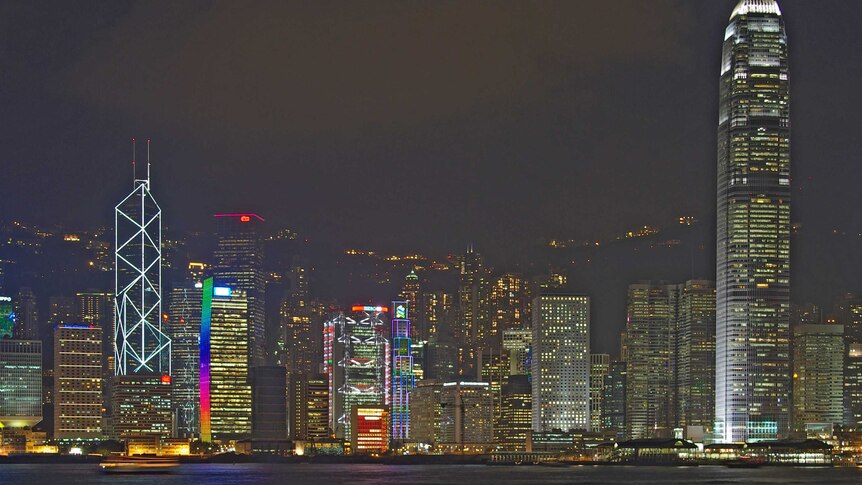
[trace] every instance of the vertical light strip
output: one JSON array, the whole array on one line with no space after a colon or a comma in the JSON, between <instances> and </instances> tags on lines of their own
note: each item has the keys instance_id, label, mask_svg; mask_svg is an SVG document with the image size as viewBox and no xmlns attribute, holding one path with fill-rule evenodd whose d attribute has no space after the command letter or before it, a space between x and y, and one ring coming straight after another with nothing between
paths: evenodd
<instances>
[{"instance_id":1,"label":"vertical light strip","mask_svg":"<svg viewBox=\"0 0 862 485\"><path fill-rule=\"evenodd\" d=\"M199 349L200 353L200 423L201 441L206 442L211 442L211 420L210 383L211 379L210 375L211 345L210 341L213 286L213 278L208 278L203 283L202 308Z\"/></svg>"}]
</instances>

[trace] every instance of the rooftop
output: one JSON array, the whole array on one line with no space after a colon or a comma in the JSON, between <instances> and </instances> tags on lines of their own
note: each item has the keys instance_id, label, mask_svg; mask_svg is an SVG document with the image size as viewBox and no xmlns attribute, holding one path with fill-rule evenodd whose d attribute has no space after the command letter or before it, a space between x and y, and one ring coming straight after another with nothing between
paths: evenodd
<instances>
[{"instance_id":1,"label":"rooftop","mask_svg":"<svg viewBox=\"0 0 862 485\"><path fill-rule=\"evenodd\" d=\"M759 13L781 15L781 10L776 0L740 0L740 1L731 13L730 18L731 20L739 15L746 15L750 13Z\"/></svg>"}]
</instances>

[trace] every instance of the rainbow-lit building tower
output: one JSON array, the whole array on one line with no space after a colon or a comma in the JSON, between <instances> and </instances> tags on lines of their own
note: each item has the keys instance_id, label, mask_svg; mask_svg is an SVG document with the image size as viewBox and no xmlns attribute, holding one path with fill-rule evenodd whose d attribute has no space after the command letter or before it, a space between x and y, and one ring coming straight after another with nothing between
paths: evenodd
<instances>
[{"instance_id":1,"label":"rainbow-lit building tower","mask_svg":"<svg viewBox=\"0 0 862 485\"><path fill-rule=\"evenodd\" d=\"M408 302L404 301L393 301L393 316L391 324L392 371L391 376L391 438L395 441L406 441L409 437L409 396L415 384L415 376L413 370L413 363L411 329L411 323L409 319Z\"/></svg>"},{"instance_id":2,"label":"rainbow-lit building tower","mask_svg":"<svg viewBox=\"0 0 862 485\"><path fill-rule=\"evenodd\" d=\"M249 373L248 334L248 300L244 291L222 286L214 286L212 277L203 281L202 310L200 329L200 385L200 439L205 442L246 437L251 434L251 387L248 380Z\"/></svg>"}]
</instances>

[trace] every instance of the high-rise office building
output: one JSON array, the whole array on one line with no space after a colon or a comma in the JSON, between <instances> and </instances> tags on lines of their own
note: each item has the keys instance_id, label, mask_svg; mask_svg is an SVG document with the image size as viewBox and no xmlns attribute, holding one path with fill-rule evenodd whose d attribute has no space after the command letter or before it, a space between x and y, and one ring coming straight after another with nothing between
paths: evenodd
<instances>
[{"instance_id":1,"label":"high-rise office building","mask_svg":"<svg viewBox=\"0 0 862 485\"><path fill-rule=\"evenodd\" d=\"M413 354L411 334L412 327L408 311L408 301L392 301L393 315L390 334L392 354L391 361L392 365L391 378L391 411L389 415L391 422L391 436L392 440L403 442L409 439L409 412L410 395L415 385L415 376L413 370Z\"/></svg>"},{"instance_id":2,"label":"high-rise office building","mask_svg":"<svg viewBox=\"0 0 862 485\"><path fill-rule=\"evenodd\" d=\"M93 440L102 438L103 390L102 328L89 324L82 325L67 324L54 327L54 440Z\"/></svg>"},{"instance_id":3,"label":"high-rise office building","mask_svg":"<svg viewBox=\"0 0 862 485\"><path fill-rule=\"evenodd\" d=\"M285 366L288 372L302 372L309 375L318 373L321 356L321 333L315 330L316 316L309 298L307 267L299 264L294 264L289 274L290 290L281 303L279 314L281 328L277 348L276 363Z\"/></svg>"},{"instance_id":4,"label":"high-rise office building","mask_svg":"<svg viewBox=\"0 0 862 485\"><path fill-rule=\"evenodd\" d=\"M389 404L391 377L390 345L385 336L385 321L388 307L355 305L349 314L338 313L324 325L324 370L330 381L329 391L331 403L330 417L332 421L331 428L338 438L351 439L351 413L354 406L372 406Z\"/></svg>"},{"instance_id":5,"label":"high-rise office building","mask_svg":"<svg viewBox=\"0 0 862 485\"><path fill-rule=\"evenodd\" d=\"M287 414L287 380L284 366L259 366L250 369L249 378L252 391L252 438L258 440L286 440L288 419Z\"/></svg>"},{"instance_id":6,"label":"high-rise office building","mask_svg":"<svg viewBox=\"0 0 862 485\"><path fill-rule=\"evenodd\" d=\"M113 351L114 321L113 296L110 292L96 291L77 292L75 299L80 323L97 327L102 329L102 358L103 406L110 411L111 378L114 372L114 355Z\"/></svg>"},{"instance_id":7,"label":"high-rise office building","mask_svg":"<svg viewBox=\"0 0 862 485\"><path fill-rule=\"evenodd\" d=\"M591 430L598 431L602 429L602 412L604 397L605 387L605 381L610 369L610 354L590 354L590 416Z\"/></svg>"},{"instance_id":8,"label":"high-rise office building","mask_svg":"<svg viewBox=\"0 0 862 485\"><path fill-rule=\"evenodd\" d=\"M248 301L244 290L214 285L212 277L202 283L202 314L200 324L200 369L199 373L200 417L200 434L203 441L234 439L248 436L251 432L251 415L252 411L251 390L248 379L249 373Z\"/></svg>"},{"instance_id":9,"label":"high-rise office building","mask_svg":"<svg viewBox=\"0 0 862 485\"><path fill-rule=\"evenodd\" d=\"M614 361L610 364L608 373L605 379L604 393L602 407L602 431L616 431L618 439L624 439L626 432L626 399L627 363L624 361Z\"/></svg>"},{"instance_id":10,"label":"high-rise office building","mask_svg":"<svg viewBox=\"0 0 862 485\"><path fill-rule=\"evenodd\" d=\"M171 436L173 431L173 415L171 401L172 388L170 375L157 375L140 373L116 376L112 396L113 417L112 421L114 434L121 439L143 436L157 436L161 438L167 438Z\"/></svg>"},{"instance_id":11,"label":"high-rise office building","mask_svg":"<svg viewBox=\"0 0 862 485\"><path fill-rule=\"evenodd\" d=\"M423 315L420 312L424 311L424 305L420 301L421 289L419 277L415 272L415 270L411 270L406 276L398 297L401 301L406 301L408 305L408 312L410 316L412 336L413 340L421 340L426 338L425 320Z\"/></svg>"},{"instance_id":12,"label":"high-rise office building","mask_svg":"<svg viewBox=\"0 0 862 485\"><path fill-rule=\"evenodd\" d=\"M318 441L330 438L331 432L329 414L329 382L326 375L309 375L302 373L291 373L288 377L288 401L289 423L288 428L290 439L297 441Z\"/></svg>"},{"instance_id":13,"label":"high-rise office building","mask_svg":"<svg viewBox=\"0 0 862 485\"><path fill-rule=\"evenodd\" d=\"M502 388L508 381L510 374L509 354L499 351L494 351L490 349L484 349L477 355L478 361L476 367L478 371L478 381L489 383L489 388L492 394L494 424L495 429L500 423L502 408Z\"/></svg>"},{"instance_id":14,"label":"high-rise office building","mask_svg":"<svg viewBox=\"0 0 862 485\"><path fill-rule=\"evenodd\" d=\"M202 283L181 283L174 286L168 297L168 311L167 330L172 342L172 357L173 406L176 412L177 435L186 438L198 436L200 432L200 395L199 391L200 379L200 362L199 357L203 290Z\"/></svg>"},{"instance_id":15,"label":"high-rise office building","mask_svg":"<svg viewBox=\"0 0 862 485\"><path fill-rule=\"evenodd\" d=\"M589 296L566 294L542 294L533 299L532 312L533 317L532 360L532 431L549 431L555 429L569 430L574 429L589 430L590 424L589 398L590 344L590 300Z\"/></svg>"},{"instance_id":16,"label":"high-rise office building","mask_svg":"<svg viewBox=\"0 0 862 485\"><path fill-rule=\"evenodd\" d=\"M37 340L14 340L5 338L0 340L0 428L16 428L31 427L42 421L42 343Z\"/></svg>"},{"instance_id":17,"label":"high-rise office building","mask_svg":"<svg viewBox=\"0 0 862 485\"><path fill-rule=\"evenodd\" d=\"M527 436L532 427L532 389L527 375L511 375L502 389L502 402L500 419L494 429L495 442L499 449L506 451L525 451Z\"/></svg>"},{"instance_id":18,"label":"high-rise office building","mask_svg":"<svg viewBox=\"0 0 862 485\"><path fill-rule=\"evenodd\" d=\"M844 382L844 425L852 429L862 430L862 300L854 295L847 295L837 304L837 310L840 316L840 320L844 327L845 355Z\"/></svg>"},{"instance_id":19,"label":"high-rise office building","mask_svg":"<svg viewBox=\"0 0 862 485\"><path fill-rule=\"evenodd\" d=\"M79 319L78 317L79 313L77 307L75 298L63 296L53 296L49 298L49 305L48 324L52 327L59 325L76 323Z\"/></svg>"},{"instance_id":20,"label":"high-rise office building","mask_svg":"<svg viewBox=\"0 0 862 485\"><path fill-rule=\"evenodd\" d=\"M455 318L455 309L454 302L455 298L452 293L442 292L428 292L422 293L421 304L423 309L424 325L424 339L431 341L438 336L440 326L445 325L451 333Z\"/></svg>"},{"instance_id":21,"label":"high-rise office building","mask_svg":"<svg viewBox=\"0 0 862 485\"><path fill-rule=\"evenodd\" d=\"M788 47L784 21L776 0L740 0L731 13L724 37L721 62L718 136L717 239L716 391L715 433L720 441L733 442L774 438L786 435L789 429L790 393L791 388L789 311L790 283L790 198L791 194Z\"/></svg>"},{"instance_id":22,"label":"high-rise office building","mask_svg":"<svg viewBox=\"0 0 862 485\"><path fill-rule=\"evenodd\" d=\"M676 375L675 394L678 426L685 429L689 426L703 426L705 430L711 430L714 424L715 344L715 289L713 281L693 280L681 285L679 291L677 321L675 333L676 344L675 371Z\"/></svg>"},{"instance_id":23,"label":"high-rise office building","mask_svg":"<svg viewBox=\"0 0 862 485\"><path fill-rule=\"evenodd\" d=\"M629 285L628 292L626 332L628 352L627 386L626 395L627 404L626 415L628 436L635 439L670 433L675 424L674 381L674 336L677 313L678 285L644 283Z\"/></svg>"},{"instance_id":24,"label":"high-rise office building","mask_svg":"<svg viewBox=\"0 0 862 485\"><path fill-rule=\"evenodd\" d=\"M135 178L132 191L115 207L115 312L114 339L115 375L122 376L135 374L170 375L170 339L162 330L161 274L161 210L150 192L149 167L148 162L146 179Z\"/></svg>"},{"instance_id":25,"label":"high-rise office building","mask_svg":"<svg viewBox=\"0 0 862 485\"><path fill-rule=\"evenodd\" d=\"M265 220L258 215L247 213L215 214L219 223L217 239L217 247L214 253L214 269L215 285L243 291L248 301L248 337L249 365L253 367L266 364L265 298L265 281L263 267L263 248L261 240L260 227Z\"/></svg>"},{"instance_id":26,"label":"high-rise office building","mask_svg":"<svg viewBox=\"0 0 862 485\"><path fill-rule=\"evenodd\" d=\"M456 381L444 383L435 379L419 382L414 390L413 401L411 407L411 441L432 445L456 445L462 447L466 445L489 445L493 443L493 426L492 395L488 383Z\"/></svg>"},{"instance_id":27,"label":"high-rise office building","mask_svg":"<svg viewBox=\"0 0 862 485\"><path fill-rule=\"evenodd\" d=\"M14 309L16 316L16 331L14 337L20 340L38 340L40 337L39 324L39 315L37 301L36 297L31 288L27 287L21 287L14 299Z\"/></svg>"},{"instance_id":28,"label":"high-rise office building","mask_svg":"<svg viewBox=\"0 0 862 485\"><path fill-rule=\"evenodd\" d=\"M505 273L493 279L490 286L489 303L490 312L488 330L486 337L486 344L491 348L498 350L502 341L503 332L510 330L526 330L530 329L531 318L530 311L531 298L529 281L519 274L515 273Z\"/></svg>"},{"instance_id":29,"label":"high-rise office building","mask_svg":"<svg viewBox=\"0 0 862 485\"><path fill-rule=\"evenodd\" d=\"M458 297L458 324L454 330L454 336L457 342L463 342L467 350L462 352L462 373L469 374L474 361L475 347L487 345L486 339L489 335L488 292L488 269L481 254L476 252L471 245L460 262L460 271Z\"/></svg>"},{"instance_id":30,"label":"high-rise office building","mask_svg":"<svg viewBox=\"0 0 862 485\"><path fill-rule=\"evenodd\" d=\"M843 403L844 381L843 377L844 365L844 326L837 324L802 324L794 326L792 347L793 351L793 428L802 432L808 424L843 424L844 414Z\"/></svg>"}]
</instances>

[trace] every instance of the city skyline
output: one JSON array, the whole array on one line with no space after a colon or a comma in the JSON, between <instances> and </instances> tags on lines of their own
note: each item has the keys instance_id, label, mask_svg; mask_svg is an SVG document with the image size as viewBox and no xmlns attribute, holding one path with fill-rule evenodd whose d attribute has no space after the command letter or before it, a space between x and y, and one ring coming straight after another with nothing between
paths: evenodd
<instances>
[{"instance_id":1,"label":"city skyline","mask_svg":"<svg viewBox=\"0 0 862 485\"><path fill-rule=\"evenodd\" d=\"M862 224L853 217L852 171L829 179L842 162L830 158L862 149L834 139L854 121L810 123L843 94L841 110L852 111L852 92L811 88L817 64L809 50L820 18L844 9L862 19L862 7L769 0L632 2L472 3L263 6L188 2L154 11L148 2L119 2L67 13L76 26L67 46L46 48L68 54L64 101L101 114L97 139L130 127L158 132L170 154L153 164L151 142L127 144L132 168L122 183L114 180L121 164L80 170L53 191L60 166L0 209L0 463L36 460L36 455L98 455L102 472L160 472L212 462L545 465L681 465L862 467L862 247ZM123 72L127 60L106 68L118 47L129 48L147 82ZM232 24L239 44L213 54L225 41L210 29ZM43 212L70 187L90 194L56 208ZM23 5L9 5L10 17L55 19ZM37 192L47 194L13 218L4 212ZM131 24L143 18L156 24L168 43ZM15 187L27 185L27 164L8 177ZM95 225L103 204L113 208L113 223ZM811 137L822 129L833 130L814 151ZM366 148L377 143L386 155L371 162ZM862 67L836 50L823 57ZM465 30L462 23L482 14L488 22ZM150 52L166 45L177 47L162 58ZM424 44L438 32L447 34L434 48ZM289 55L285 65L270 62L273 53ZM407 71L383 78L393 63ZM605 34L600 22L613 22L616 34ZM712 138L700 132L711 114ZM459 39L462 50L439 51ZM290 38L308 43L270 46ZM208 71L207 82L188 91ZM205 164L196 157L218 153Z\"/></svg>"}]
</instances>

